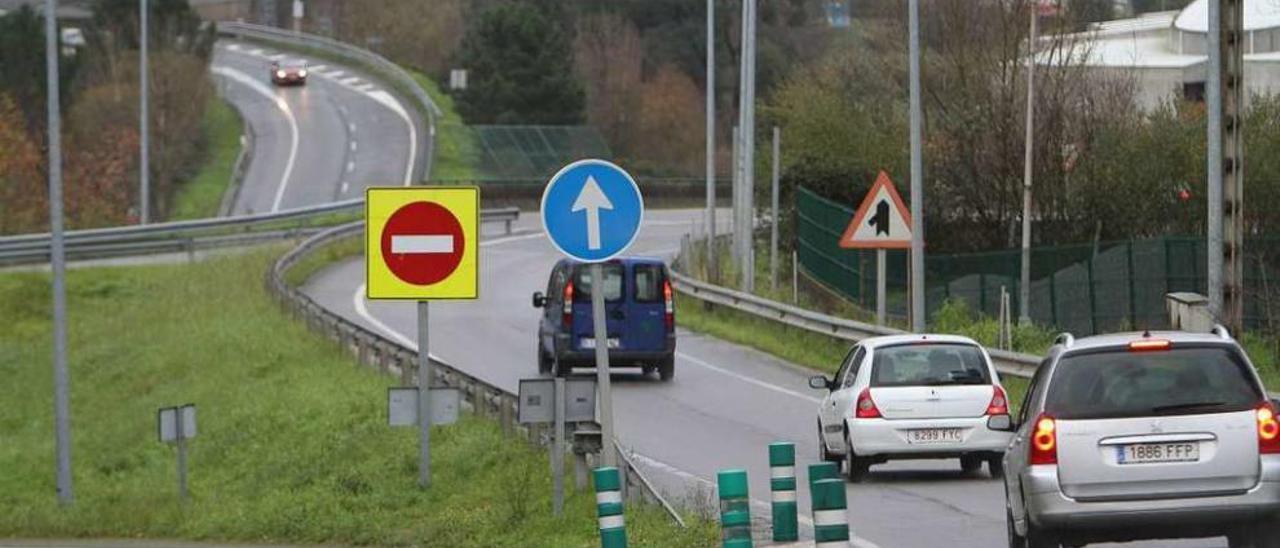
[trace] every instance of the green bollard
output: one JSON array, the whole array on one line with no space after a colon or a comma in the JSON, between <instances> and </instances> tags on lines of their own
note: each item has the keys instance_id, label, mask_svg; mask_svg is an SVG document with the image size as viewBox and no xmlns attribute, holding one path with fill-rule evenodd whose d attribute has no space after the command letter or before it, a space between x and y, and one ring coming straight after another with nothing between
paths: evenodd
<instances>
[{"instance_id":1,"label":"green bollard","mask_svg":"<svg viewBox=\"0 0 1280 548\"><path fill-rule=\"evenodd\" d=\"M844 479L835 478L833 479L821 479L811 484L811 499L813 512L815 547L847 547L850 536L846 509L847 505Z\"/></svg>"},{"instance_id":2,"label":"green bollard","mask_svg":"<svg viewBox=\"0 0 1280 548\"><path fill-rule=\"evenodd\" d=\"M723 548L749 548L753 546L751 534L751 523L749 505L747 471L739 469L718 471L718 487L720 503Z\"/></svg>"},{"instance_id":3,"label":"green bollard","mask_svg":"<svg viewBox=\"0 0 1280 548\"><path fill-rule=\"evenodd\" d=\"M593 470L593 477L596 493L598 521L602 548L627 548L627 541L620 478L618 469L613 467L604 467Z\"/></svg>"},{"instance_id":4,"label":"green bollard","mask_svg":"<svg viewBox=\"0 0 1280 548\"><path fill-rule=\"evenodd\" d=\"M809 465L809 482L810 488L817 481L825 479L840 479L840 464L832 462L823 462Z\"/></svg>"},{"instance_id":5,"label":"green bollard","mask_svg":"<svg viewBox=\"0 0 1280 548\"><path fill-rule=\"evenodd\" d=\"M776 442L769 445L769 463L771 472L772 520L773 542L798 541L798 522L796 492L795 461L795 445L789 442Z\"/></svg>"}]
</instances>

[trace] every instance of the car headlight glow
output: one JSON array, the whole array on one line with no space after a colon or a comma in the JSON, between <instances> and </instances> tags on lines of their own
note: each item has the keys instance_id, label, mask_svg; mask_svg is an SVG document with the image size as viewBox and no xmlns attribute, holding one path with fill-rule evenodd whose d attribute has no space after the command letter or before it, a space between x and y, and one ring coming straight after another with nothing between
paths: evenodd
<instances>
[{"instance_id":1,"label":"car headlight glow","mask_svg":"<svg viewBox=\"0 0 1280 548\"><path fill-rule=\"evenodd\" d=\"M277 78L284 78L287 76L286 75L285 71L281 70L277 70L276 73Z\"/></svg>"},{"instance_id":2,"label":"car headlight glow","mask_svg":"<svg viewBox=\"0 0 1280 548\"><path fill-rule=\"evenodd\" d=\"M303 69L301 69L300 71L299 69L298 76L301 77L306 77L307 75L307 70Z\"/></svg>"}]
</instances>

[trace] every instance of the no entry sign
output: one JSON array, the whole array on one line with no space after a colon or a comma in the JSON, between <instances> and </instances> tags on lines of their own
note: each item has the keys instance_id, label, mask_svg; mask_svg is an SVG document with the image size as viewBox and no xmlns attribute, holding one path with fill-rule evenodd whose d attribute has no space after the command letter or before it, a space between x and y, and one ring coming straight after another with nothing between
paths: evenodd
<instances>
[{"instance_id":1,"label":"no entry sign","mask_svg":"<svg viewBox=\"0 0 1280 548\"><path fill-rule=\"evenodd\" d=\"M367 296L371 299L403 299L422 300L445 299L472 299L477 297L478 191L475 187L398 187L394 188L370 188L366 195L367 226L366 235Z\"/></svg>"}]
</instances>

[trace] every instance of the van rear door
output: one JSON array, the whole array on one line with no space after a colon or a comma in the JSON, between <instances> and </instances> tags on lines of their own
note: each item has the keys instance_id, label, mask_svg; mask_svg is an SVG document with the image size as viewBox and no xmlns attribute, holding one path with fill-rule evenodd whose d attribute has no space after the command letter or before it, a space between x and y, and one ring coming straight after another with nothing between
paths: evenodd
<instances>
[{"instance_id":1,"label":"van rear door","mask_svg":"<svg viewBox=\"0 0 1280 548\"><path fill-rule=\"evenodd\" d=\"M626 324L622 336L623 347L631 351L658 352L665 350L667 329L666 324L666 298L664 294L666 279L664 264L658 262L633 262L630 267L631 297L626 306Z\"/></svg>"},{"instance_id":2,"label":"van rear door","mask_svg":"<svg viewBox=\"0 0 1280 548\"><path fill-rule=\"evenodd\" d=\"M623 344L622 337L625 327L626 309L625 296L626 286L624 265L616 260L601 264L603 280L606 320L606 329L608 333L608 348L616 350L628 350ZM594 350L597 344L594 332L592 306L592 293L594 285L591 274L591 267L587 264L579 264L574 267L573 315L572 340L571 347L576 350Z\"/></svg>"}]
</instances>

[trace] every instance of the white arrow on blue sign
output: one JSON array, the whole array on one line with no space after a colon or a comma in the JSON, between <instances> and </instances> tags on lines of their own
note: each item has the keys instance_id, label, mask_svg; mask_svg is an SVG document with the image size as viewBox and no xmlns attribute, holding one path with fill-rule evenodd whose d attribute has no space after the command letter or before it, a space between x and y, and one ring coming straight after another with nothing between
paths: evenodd
<instances>
[{"instance_id":1,"label":"white arrow on blue sign","mask_svg":"<svg viewBox=\"0 0 1280 548\"><path fill-rule=\"evenodd\" d=\"M549 182L542 197L541 216L544 228L554 245L565 255L583 262L600 262L612 259L627 249L637 236L642 221L644 208L642 196L633 178L623 169L607 161L595 159L587 159L574 162L560 170Z\"/></svg>"}]
</instances>

